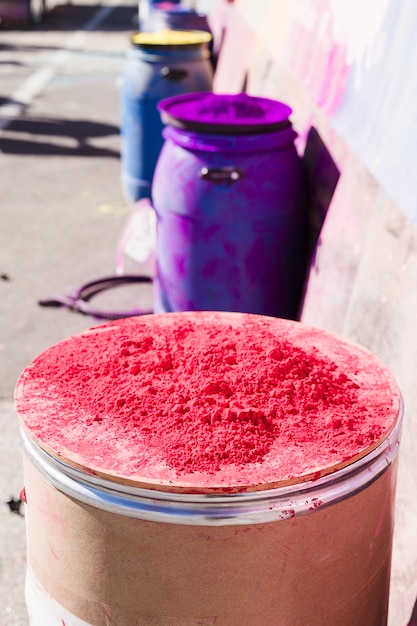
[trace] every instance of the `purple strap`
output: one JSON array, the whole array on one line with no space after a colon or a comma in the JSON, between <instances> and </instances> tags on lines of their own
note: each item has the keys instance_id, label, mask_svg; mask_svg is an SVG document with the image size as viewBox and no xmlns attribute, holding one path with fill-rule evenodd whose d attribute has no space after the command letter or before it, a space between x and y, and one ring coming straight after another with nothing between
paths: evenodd
<instances>
[{"instance_id":1,"label":"purple strap","mask_svg":"<svg viewBox=\"0 0 417 626\"><path fill-rule=\"evenodd\" d=\"M82 285L69 295L59 296L55 298L39 300L38 305L46 307L64 307L70 310L78 312L98 318L112 320L153 313L153 310L135 309L128 311L108 311L92 306L89 301L94 296L103 291L112 287L124 284L137 283L153 283L152 277L141 275L122 275L116 276L108 277L91 281Z\"/></svg>"}]
</instances>

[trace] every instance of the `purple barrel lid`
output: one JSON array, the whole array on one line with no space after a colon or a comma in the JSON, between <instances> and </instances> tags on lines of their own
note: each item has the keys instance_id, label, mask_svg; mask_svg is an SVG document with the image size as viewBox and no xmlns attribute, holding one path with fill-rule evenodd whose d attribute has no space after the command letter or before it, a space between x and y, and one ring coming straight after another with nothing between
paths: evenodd
<instances>
[{"instance_id":1,"label":"purple barrel lid","mask_svg":"<svg viewBox=\"0 0 417 626\"><path fill-rule=\"evenodd\" d=\"M153 8L159 11L182 14L185 13L196 13L194 9L192 9L171 1L162 1L162 0L153 4Z\"/></svg>"},{"instance_id":2,"label":"purple barrel lid","mask_svg":"<svg viewBox=\"0 0 417 626\"><path fill-rule=\"evenodd\" d=\"M260 133L287 128L291 125L289 118L292 112L291 108L285 104L275 100L253 96L244 93L232 94L221 94L209 92L195 92L163 99L157 104L164 124L191 131L224 134L247 134Z\"/></svg>"}]
</instances>

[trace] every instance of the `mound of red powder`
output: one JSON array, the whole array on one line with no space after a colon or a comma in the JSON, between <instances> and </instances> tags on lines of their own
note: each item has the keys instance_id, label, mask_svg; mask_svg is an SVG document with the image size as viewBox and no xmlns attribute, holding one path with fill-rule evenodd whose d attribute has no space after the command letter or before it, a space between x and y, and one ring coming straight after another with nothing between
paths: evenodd
<instances>
[{"instance_id":1,"label":"mound of red powder","mask_svg":"<svg viewBox=\"0 0 417 626\"><path fill-rule=\"evenodd\" d=\"M22 374L16 389L16 406L26 429L39 445L73 463L103 475L113 475L152 484L203 487L232 487L296 481L329 472L371 449L391 430L399 411L400 393L390 373L373 355L360 347L318 330L290 321L237 313L177 313L132 318L101 326L58 343L36 358Z\"/></svg>"}]
</instances>

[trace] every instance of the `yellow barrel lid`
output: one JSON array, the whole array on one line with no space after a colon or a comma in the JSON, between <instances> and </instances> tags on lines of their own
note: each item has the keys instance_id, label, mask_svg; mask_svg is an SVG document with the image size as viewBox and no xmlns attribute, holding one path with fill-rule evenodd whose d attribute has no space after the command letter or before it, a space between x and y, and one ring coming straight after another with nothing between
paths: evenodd
<instances>
[{"instance_id":1,"label":"yellow barrel lid","mask_svg":"<svg viewBox=\"0 0 417 626\"><path fill-rule=\"evenodd\" d=\"M134 34L131 38L133 45L155 46L168 45L191 45L207 43L211 42L212 36L210 33L204 31L192 30L183 31L179 30L164 29L159 31L149 32L142 32Z\"/></svg>"}]
</instances>

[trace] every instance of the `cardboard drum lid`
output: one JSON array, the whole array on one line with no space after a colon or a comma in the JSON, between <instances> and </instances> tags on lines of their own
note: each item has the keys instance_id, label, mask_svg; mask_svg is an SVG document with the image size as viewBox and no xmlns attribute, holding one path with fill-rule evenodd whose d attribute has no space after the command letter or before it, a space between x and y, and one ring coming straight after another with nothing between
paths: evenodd
<instances>
[{"instance_id":1,"label":"cardboard drum lid","mask_svg":"<svg viewBox=\"0 0 417 626\"><path fill-rule=\"evenodd\" d=\"M278 488L317 479L348 467L377 448L391 433L401 411L401 396L393 376L378 359L364 348L322 331L288 320L236 313L199 312L152 315L121 320L97 327L56 344L37 357L23 372L16 389L16 407L28 438L50 455L86 472L119 483L164 491L218 494Z\"/></svg>"}]
</instances>

